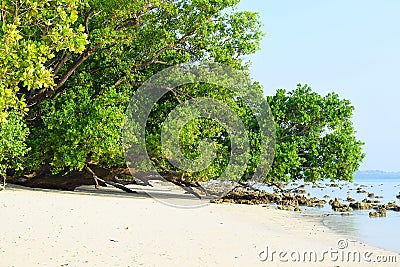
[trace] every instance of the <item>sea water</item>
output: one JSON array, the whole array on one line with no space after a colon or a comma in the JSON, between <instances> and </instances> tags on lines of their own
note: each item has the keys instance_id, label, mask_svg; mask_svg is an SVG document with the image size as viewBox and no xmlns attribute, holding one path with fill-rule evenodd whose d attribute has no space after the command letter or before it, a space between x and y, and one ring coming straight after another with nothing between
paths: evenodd
<instances>
[{"instance_id":1,"label":"sea water","mask_svg":"<svg viewBox=\"0 0 400 267\"><path fill-rule=\"evenodd\" d=\"M323 208L319 208L301 207L302 211L299 216L310 217L319 220L326 226L341 234L360 241L367 243L371 245L400 253L400 212L388 211L386 217L370 218L369 215L370 210L356 210L349 212L349 216L342 216L340 212L336 212L332 210L330 205L327 203ZM341 203L348 203L346 200L348 196L358 201L365 199L381 200L381 204L385 204L391 201L396 201L400 204L400 200L395 197L400 194L400 178L382 178L376 179L368 178L360 179L355 179L353 183L345 182L333 182L339 186L335 187L329 186L332 184L328 179L317 183L313 188L312 184L307 183L305 188L312 198L314 196L320 199L325 199L328 201L333 198L338 198ZM369 198L366 193L356 193L359 187L369 193L373 193L377 196L381 196L384 198ZM294 188L299 185L294 184L289 184L287 188ZM324 198L327 194L330 198Z\"/></svg>"}]
</instances>

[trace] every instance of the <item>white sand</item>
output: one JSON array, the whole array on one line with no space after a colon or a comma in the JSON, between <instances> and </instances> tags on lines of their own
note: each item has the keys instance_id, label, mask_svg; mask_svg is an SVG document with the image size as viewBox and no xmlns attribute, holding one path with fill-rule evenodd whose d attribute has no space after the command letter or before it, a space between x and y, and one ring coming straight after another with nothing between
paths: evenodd
<instances>
[{"instance_id":1,"label":"white sand","mask_svg":"<svg viewBox=\"0 0 400 267\"><path fill-rule=\"evenodd\" d=\"M24 189L12 185L5 191L0 191L0 266L197 266L400 266L400 254L372 247L340 236L316 222L302 218L293 213L259 206L211 204L201 208L191 209L183 209L167 206L143 194L122 194L111 191L82 190L78 192L60 192ZM293 262L289 255L280 254L287 263L281 262L275 253L273 263L270 258L264 262L259 260L259 254L267 245L270 250L300 251L311 250L316 251L320 260L324 251L372 251L372 260L378 255L394 255L397 259L397 263L358 263L350 262L332 261L325 252L325 262L311 263L307 261L300 263ZM337 242L342 239L346 240L348 248L344 250L338 249Z\"/></svg>"}]
</instances>

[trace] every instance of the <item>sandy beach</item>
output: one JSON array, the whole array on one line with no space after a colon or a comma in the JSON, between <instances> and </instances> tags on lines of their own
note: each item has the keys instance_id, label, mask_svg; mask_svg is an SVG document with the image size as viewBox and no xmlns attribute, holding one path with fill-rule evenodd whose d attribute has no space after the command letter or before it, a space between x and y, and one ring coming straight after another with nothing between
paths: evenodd
<instances>
[{"instance_id":1,"label":"sandy beach","mask_svg":"<svg viewBox=\"0 0 400 267\"><path fill-rule=\"evenodd\" d=\"M315 221L299 217L293 212L277 210L271 207L227 204L211 204L198 208L178 208L165 205L143 193L135 194L127 194L109 189L94 190L90 187L80 189L76 192L65 192L30 189L10 185L6 190L0 192L0 266L204 266L400 266L400 254L374 247L339 235ZM358 252L361 258L342 259L347 252ZM311 251L316 253L316 262L312 256ZM166 198L175 196L165 194ZM393 261L385 263L377 261Z\"/></svg>"}]
</instances>

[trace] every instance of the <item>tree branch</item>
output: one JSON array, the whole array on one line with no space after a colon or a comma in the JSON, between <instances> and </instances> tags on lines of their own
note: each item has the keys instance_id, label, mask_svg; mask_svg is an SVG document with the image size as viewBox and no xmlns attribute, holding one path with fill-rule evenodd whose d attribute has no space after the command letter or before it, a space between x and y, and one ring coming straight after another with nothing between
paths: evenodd
<instances>
[{"instance_id":1,"label":"tree branch","mask_svg":"<svg viewBox=\"0 0 400 267\"><path fill-rule=\"evenodd\" d=\"M84 22L85 32L87 35L87 39L89 39L90 34L89 29L89 25L88 27L89 21L92 17L93 16L93 12L91 10L85 17Z\"/></svg>"},{"instance_id":2,"label":"tree branch","mask_svg":"<svg viewBox=\"0 0 400 267\"><path fill-rule=\"evenodd\" d=\"M96 185L96 187L97 189L99 185L98 182L99 181L103 183L111 185L126 192L131 193L136 193L138 192L134 191L119 183L118 183L108 180L107 181L100 178L95 174L93 170L91 170L87 165L85 168L92 176L95 181Z\"/></svg>"},{"instance_id":3,"label":"tree branch","mask_svg":"<svg viewBox=\"0 0 400 267\"><path fill-rule=\"evenodd\" d=\"M55 97L59 96L65 89L66 88L62 87L69 78L83 62L84 62L99 48L100 44L96 44L92 49L88 48L80 55L70 67L66 73L58 80L56 85L55 87L50 89L48 88L43 88L40 90L34 95L28 99L27 103L27 107L31 107L38 104L42 102L47 98L54 92L56 92Z\"/></svg>"},{"instance_id":4,"label":"tree branch","mask_svg":"<svg viewBox=\"0 0 400 267\"><path fill-rule=\"evenodd\" d=\"M139 14L133 18L126 19L124 22L126 23L121 25L116 26L114 30L116 31L120 31L125 29L128 28L136 26L140 21L140 17L144 15L146 13L158 7L154 6L148 6L147 8L139 12Z\"/></svg>"},{"instance_id":5,"label":"tree branch","mask_svg":"<svg viewBox=\"0 0 400 267\"><path fill-rule=\"evenodd\" d=\"M178 50L178 48L176 48L177 45L183 43L184 41L195 33L198 27L194 27L191 31L187 33L177 40L175 44L169 44L166 46L156 51L155 55L149 60L145 62L142 62L137 65L130 70L131 74L132 73L141 68L143 68L155 63L162 64L168 64L165 62L159 61L157 60L160 55L164 52L168 50L174 50L174 49ZM120 85L123 81L124 77L122 77L116 81L114 85L115 86L116 86Z\"/></svg>"},{"instance_id":6,"label":"tree branch","mask_svg":"<svg viewBox=\"0 0 400 267\"><path fill-rule=\"evenodd\" d=\"M198 183L192 183L188 181L183 180L177 177L182 177L182 174L178 172L169 169L162 165L156 158L152 157L149 159L154 162L156 165L158 167L167 173L171 174L171 176L167 175L163 178L170 182L180 187L189 193L200 199L201 199L201 196L192 189L192 187L198 188L202 191L206 193L207 193L205 189Z\"/></svg>"},{"instance_id":7,"label":"tree branch","mask_svg":"<svg viewBox=\"0 0 400 267\"><path fill-rule=\"evenodd\" d=\"M70 58L72 54L73 53L66 53L68 54L64 54L59 60L55 66L53 72L54 76L56 76L61 68Z\"/></svg>"}]
</instances>

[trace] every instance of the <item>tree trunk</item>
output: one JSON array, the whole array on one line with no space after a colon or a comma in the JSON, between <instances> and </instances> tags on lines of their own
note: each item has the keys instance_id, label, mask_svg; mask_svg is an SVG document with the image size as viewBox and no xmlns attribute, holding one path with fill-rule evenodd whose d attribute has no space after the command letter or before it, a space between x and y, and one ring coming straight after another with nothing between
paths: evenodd
<instances>
[{"instance_id":1,"label":"tree trunk","mask_svg":"<svg viewBox=\"0 0 400 267\"><path fill-rule=\"evenodd\" d=\"M56 174L58 175L53 175L46 171L37 175L33 174L34 177L28 178L27 176L21 177L9 177L8 181L9 183L23 186L33 188L54 189L59 190L74 191L77 187L87 185L97 185L105 187L108 184L130 193L135 192L125 187L124 184L138 184L134 179L126 179L121 181L116 177L120 174L125 175L127 170L121 169L109 170L97 167L93 167L92 173L87 171L75 172L66 175ZM94 178L93 174L95 175L97 179ZM98 175L102 177L102 179L98 177Z\"/></svg>"},{"instance_id":2,"label":"tree trunk","mask_svg":"<svg viewBox=\"0 0 400 267\"><path fill-rule=\"evenodd\" d=\"M5 190L6 188L6 169L5 169L1 171L3 172L2 173L1 176L3 177L2 186L3 187L0 187L1 190Z\"/></svg>"}]
</instances>

